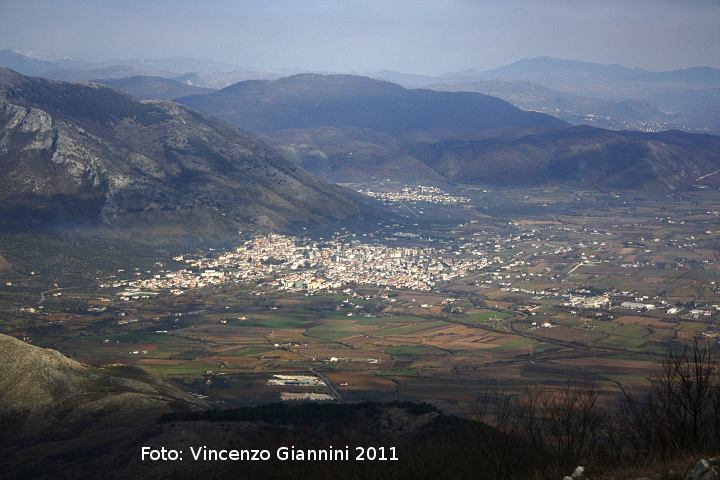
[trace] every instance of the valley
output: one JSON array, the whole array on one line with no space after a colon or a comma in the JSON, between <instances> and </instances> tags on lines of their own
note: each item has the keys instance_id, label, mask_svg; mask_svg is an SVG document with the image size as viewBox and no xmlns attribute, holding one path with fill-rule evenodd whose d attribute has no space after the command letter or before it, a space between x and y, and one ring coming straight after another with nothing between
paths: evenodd
<instances>
[{"instance_id":1,"label":"valley","mask_svg":"<svg viewBox=\"0 0 720 480\"><path fill-rule=\"evenodd\" d=\"M146 254L144 262L102 267L102 252L96 252L96 274L79 281L76 275L43 264L41 258L26 264L8 232L0 237L0 251L14 268L0 272L0 310L4 317L3 332L58 350L89 365L134 365L214 405L243 406L309 397L320 401L403 400L427 401L449 412L467 415L477 395L489 386L516 391L540 387L551 391L568 383L598 385L605 399L647 384L647 377L675 344L699 339L713 342L718 335L720 259L720 196L715 189L697 188L682 193L654 196L624 190L606 191L552 187L524 189L464 185L433 189L433 196L413 196L403 184L392 182L345 185L350 189L375 192L395 200L384 203L402 220L378 224L359 234L339 227L296 235L248 236L234 248ZM308 384L292 380L304 376L316 379ZM270 381L276 375L290 376L287 382ZM468 200L448 203L447 197Z\"/></svg>"},{"instance_id":2,"label":"valley","mask_svg":"<svg viewBox=\"0 0 720 480\"><path fill-rule=\"evenodd\" d=\"M6 0L0 8L0 480L330 479L373 480L720 480L720 56L719 2L485 1L142 2Z\"/></svg>"}]
</instances>

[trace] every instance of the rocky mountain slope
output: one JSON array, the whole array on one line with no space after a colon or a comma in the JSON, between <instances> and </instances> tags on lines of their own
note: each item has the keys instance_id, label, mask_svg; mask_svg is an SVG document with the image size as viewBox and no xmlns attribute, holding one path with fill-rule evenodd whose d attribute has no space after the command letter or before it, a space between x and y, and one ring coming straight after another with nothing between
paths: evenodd
<instances>
[{"instance_id":1,"label":"rocky mountain slope","mask_svg":"<svg viewBox=\"0 0 720 480\"><path fill-rule=\"evenodd\" d=\"M203 402L165 382L161 381L134 367L110 366L100 368L81 364L52 349L39 348L0 333L0 367L3 373L0 379L0 478L35 478L42 475L67 478L66 468L83 478L92 478L92 467L83 466L81 459L94 456L99 452L112 456L118 455L143 431L168 412L184 412L206 408Z\"/></svg>"},{"instance_id":2,"label":"rocky mountain slope","mask_svg":"<svg viewBox=\"0 0 720 480\"><path fill-rule=\"evenodd\" d=\"M294 164L286 160L257 138L183 106L161 101L141 102L104 85L65 83L23 76L7 69L0 69L0 196L0 222L7 225L90 224L120 227L139 226L160 231L168 228L195 235L226 237L241 228L287 229L332 223L356 217L362 212L356 195L343 189L322 183Z\"/></svg>"},{"instance_id":3,"label":"rocky mountain slope","mask_svg":"<svg viewBox=\"0 0 720 480\"><path fill-rule=\"evenodd\" d=\"M86 465L84 460L101 454L112 459L131 452L126 448L143 432L164 414L171 412L187 412L207 408L204 403L190 395L133 367L110 366L101 368L81 364L54 350L37 347L0 333L0 364L3 372L0 381L0 478L34 478L44 475L48 478L69 478L70 471L79 478L96 478L92 471L98 464ZM111 460L105 466L113 465Z\"/></svg>"}]
</instances>

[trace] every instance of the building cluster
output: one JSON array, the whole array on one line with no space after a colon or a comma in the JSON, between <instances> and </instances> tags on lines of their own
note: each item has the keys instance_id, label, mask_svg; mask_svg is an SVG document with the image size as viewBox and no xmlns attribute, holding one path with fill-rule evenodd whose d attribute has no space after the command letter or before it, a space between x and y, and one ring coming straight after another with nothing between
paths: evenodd
<instances>
[{"instance_id":1,"label":"building cluster","mask_svg":"<svg viewBox=\"0 0 720 480\"><path fill-rule=\"evenodd\" d=\"M214 255L182 256L175 259L185 263L188 267L175 271L159 273L149 277L115 281L105 286L123 289L120 294L127 299L142 298L149 292L164 290L180 295L186 290L230 282L260 282L280 290L307 291L338 290L347 285L369 285L402 289L429 290L439 281L445 281L464 276L487 266L488 262L472 244L460 251L448 252L443 249L412 247L394 247L383 244L333 239L323 242L273 234L256 236L230 251Z\"/></svg>"},{"instance_id":2,"label":"building cluster","mask_svg":"<svg viewBox=\"0 0 720 480\"><path fill-rule=\"evenodd\" d=\"M312 375L291 375L275 374L267 381L267 385L274 386L297 386L308 387L327 386L326 382L320 377Z\"/></svg>"},{"instance_id":3,"label":"building cluster","mask_svg":"<svg viewBox=\"0 0 720 480\"><path fill-rule=\"evenodd\" d=\"M593 296L571 295L569 299L563 303L564 306L591 309L597 309L609 307L611 303L610 296L606 293L601 295Z\"/></svg>"},{"instance_id":4,"label":"building cluster","mask_svg":"<svg viewBox=\"0 0 720 480\"><path fill-rule=\"evenodd\" d=\"M450 195L439 188L431 186L419 186L405 187L399 191L383 192L368 190L357 190L363 194L387 202L421 202L441 204L457 204L470 203L470 199L466 197Z\"/></svg>"}]
</instances>

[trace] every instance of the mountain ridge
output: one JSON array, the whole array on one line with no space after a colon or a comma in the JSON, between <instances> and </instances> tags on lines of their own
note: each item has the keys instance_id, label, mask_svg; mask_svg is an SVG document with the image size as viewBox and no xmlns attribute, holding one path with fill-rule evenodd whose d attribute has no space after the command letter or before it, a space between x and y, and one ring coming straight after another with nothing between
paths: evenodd
<instances>
[{"instance_id":1,"label":"mountain ridge","mask_svg":"<svg viewBox=\"0 0 720 480\"><path fill-rule=\"evenodd\" d=\"M42 223L54 220L112 225L121 227L143 225L157 227L165 223L187 227L191 235L207 233L225 236L244 227L282 229L339 222L360 215L361 206L354 193L319 181L297 166L287 161L256 137L181 105L162 101L140 101L103 85L91 83L73 84L23 76L8 70L0 70L0 161L3 165L0 181L8 187L0 196L0 217L6 221L27 223L28 217Z\"/></svg>"},{"instance_id":2,"label":"mountain ridge","mask_svg":"<svg viewBox=\"0 0 720 480\"><path fill-rule=\"evenodd\" d=\"M603 188L644 189L661 192L682 189L700 183L711 186L720 186L720 179L713 176L702 178L720 167L720 137L673 131L659 133L617 132L579 125L569 129L526 136L511 140L463 141L448 141L428 146L426 150L417 152L417 157L450 180L472 183L513 186L566 183Z\"/></svg>"},{"instance_id":3,"label":"mountain ridge","mask_svg":"<svg viewBox=\"0 0 720 480\"><path fill-rule=\"evenodd\" d=\"M686 188L718 163L716 137L686 136L670 132L646 133L602 130L589 127L576 127L547 115L522 111L494 97L466 92L434 92L422 89L405 89L395 84L354 76L327 76L312 74L271 81L242 82L206 96L185 97L178 100L243 128L257 131L290 159L324 179L340 182L355 182L388 178L404 182L443 181L487 182L498 185L529 184L535 185L563 181L575 184L659 190ZM612 111L621 111L625 117L642 117L652 114L652 107L642 102L610 103L595 99L575 99L573 101L584 101ZM547 88L546 96L556 95Z\"/></svg>"},{"instance_id":4,"label":"mountain ridge","mask_svg":"<svg viewBox=\"0 0 720 480\"><path fill-rule=\"evenodd\" d=\"M428 90L410 90L392 83L354 75L301 74L277 80L253 81L240 82L208 95L179 98L179 102L217 116L241 128L253 131L268 131L301 128L305 129L328 126L400 131L423 130L438 128L466 130L496 128L507 126L560 126L566 123L549 116L522 111L499 99L475 93L447 93ZM269 102L273 102L274 112L265 109Z\"/></svg>"},{"instance_id":5,"label":"mountain ridge","mask_svg":"<svg viewBox=\"0 0 720 480\"><path fill-rule=\"evenodd\" d=\"M95 83L100 83L105 84L141 100L172 100L176 98L191 95L214 93L214 89L200 87L184 83L179 81L158 76L140 75L115 79L101 79L91 80Z\"/></svg>"}]
</instances>

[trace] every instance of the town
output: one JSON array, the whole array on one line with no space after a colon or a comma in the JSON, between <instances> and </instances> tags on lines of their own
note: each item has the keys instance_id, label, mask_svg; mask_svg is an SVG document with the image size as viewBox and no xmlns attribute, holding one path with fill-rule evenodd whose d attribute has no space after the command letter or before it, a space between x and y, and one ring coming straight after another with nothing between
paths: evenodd
<instances>
[{"instance_id":1,"label":"town","mask_svg":"<svg viewBox=\"0 0 720 480\"><path fill-rule=\"evenodd\" d=\"M304 290L311 291L336 290L355 284L428 291L439 281L446 281L463 276L488 266L488 260L478 251L470 251L474 245L466 244L453 253L441 249L389 247L378 243L374 244L334 239L322 241L273 234L256 236L231 251L217 255L181 256L175 259L187 263L187 268L146 278L117 281L104 285L111 288L125 287L120 296L126 299L143 295L144 291L166 290L178 295L188 289L228 282L244 283L261 281L280 290Z\"/></svg>"},{"instance_id":2,"label":"town","mask_svg":"<svg viewBox=\"0 0 720 480\"><path fill-rule=\"evenodd\" d=\"M454 196L447 193L437 187L419 185L411 187L404 187L399 191L386 191L380 192L367 189L357 191L363 194L387 202L422 202L440 204L449 204L447 205L470 203L472 199L462 196Z\"/></svg>"}]
</instances>

